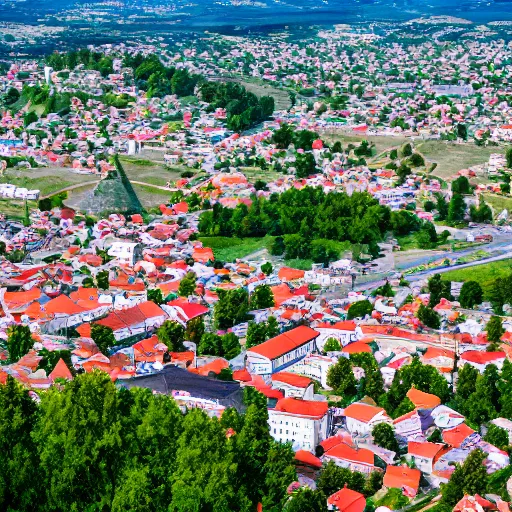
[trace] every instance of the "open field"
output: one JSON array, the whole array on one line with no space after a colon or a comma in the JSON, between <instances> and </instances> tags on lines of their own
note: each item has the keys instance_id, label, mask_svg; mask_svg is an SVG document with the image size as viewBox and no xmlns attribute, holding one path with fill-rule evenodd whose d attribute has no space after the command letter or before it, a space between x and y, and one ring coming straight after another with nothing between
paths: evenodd
<instances>
[{"instance_id":1,"label":"open field","mask_svg":"<svg viewBox=\"0 0 512 512\"><path fill-rule=\"evenodd\" d=\"M283 176L283 174L269 170L271 171L265 171L258 167L240 167L240 171L244 174L249 182L254 184L257 180L261 180L268 183L276 180Z\"/></svg>"},{"instance_id":2,"label":"open field","mask_svg":"<svg viewBox=\"0 0 512 512\"><path fill-rule=\"evenodd\" d=\"M493 281L498 278L509 276L512 272L512 258L503 260L462 269L455 269L442 274L443 279L460 282L472 280L476 281L481 285L484 292L484 297L486 298Z\"/></svg>"},{"instance_id":3,"label":"open field","mask_svg":"<svg viewBox=\"0 0 512 512\"><path fill-rule=\"evenodd\" d=\"M25 213L24 202L23 200L5 199L0 199L0 214L8 215L9 219L18 220L23 220ZM37 203L34 201L28 201L29 210L37 207Z\"/></svg>"},{"instance_id":4,"label":"open field","mask_svg":"<svg viewBox=\"0 0 512 512\"><path fill-rule=\"evenodd\" d=\"M367 140L375 145L376 153L378 155L385 151L399 147L406 142L410 142L411 138L400 136L369 136L353 134L343 130L330 129L322 132L322 138L329 143L333 143L339 141L345 146L351 143L357 146L363 140Z\"/></svg>"},{"instance_id":5,"label":"open field","mask_svg":"<svg viewBox=\"0 0 512 512\"><path fill-rule=\"evenodd\" d=\"M97 175L88 175L73 173L69 168L53 167L42 167L30 169L7 169L4 175L0 180L1 183L9 183L20 187L24 187L30 189L39 189L42 196L48 195L67 187L82 183L86 183L96 181L99 179Z\"/></svg>"},{"instance_id":6,"label":"open field","mask_svg":"<svg viewBox=\"0 0 512 512\"><path fill-rule=\"evenodd\" d=\"M160 186L165 186L169 181L173 182L180 179L182 172L189 169L185 167L177 166L170 168L163 165L163 160L159 161L154 158L153 154L147 155L146 152L140 157L133 157L121 156L120 160L127 175L130 180L140 181ZM153 151L152 153L158 153Z\"/></svg>"},{"instance_id":7,"label":"open field","mask_svg":"<svg viewBox=\"0 0 512 512\"><path fill-rule=\"evenodd\" d=\"M495 215L499 215L504 209L508 209L509 213L512 211L512 197L495 194L488 193L484 195L484 199L493 209Z\"/></svg>"},{"instance_id":8,"label":"open field","mask_svg":"<svg viewBox=\"0 0 512 512\"><path fill-rule=\"evenodd\" d=\"M443 179L449 179L461 169L466 169L470 167L484 164L488 161L491 154L496 153L503 153L503 149L498 147L481 147L471 143L461 144L457 144L441 141L428 140L430 141L416 142L416 148L428 161L437 163L437 167L432 174ZM480 181L486 181L482 175L479 175Z\"/></svg>"},{"instance_id":9,"label":"open field","mask_svg":"<svg viewBox=\"0 0 512 512\"><path fill-rule=\"evenodd\" d=\"M254 252L268 248L272 242L273 238L274 237L268 236L261 238L245 238L215 237L203 237L199 238L205 247L209 247L213 250L215 258L224 261L231 262L238 258L243 258Z\"/></svg>"}]
</instances>

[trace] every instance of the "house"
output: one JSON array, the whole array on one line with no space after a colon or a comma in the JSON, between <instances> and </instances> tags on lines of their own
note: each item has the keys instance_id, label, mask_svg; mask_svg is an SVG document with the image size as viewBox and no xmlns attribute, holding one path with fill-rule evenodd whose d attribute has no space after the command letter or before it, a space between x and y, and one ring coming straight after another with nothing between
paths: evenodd
<instances>
[{"instance_id":1,"label":"house","mask_svg":"<svg viewBox=\"0 0 512 512\"><path fill-rule=\"evenodd\" d=\"M406 395L416 408L423 409L433 409L441 404L441 400L435 395L429 393L423 392L413 387L408 391Z\"/></svg>"},{"instance_id":2,"label":"house","mask_svg":"<svg viewBox=\"0 0 512 512\"><path fill-rule=\"evenodd\" d=\"M161 325L167 317L166 313L157 305L149 300L127 309L112 312L106 317L93 323L112 328L115 337L117 341L122 341L135 336L145 337L149 333L153 331ZM90 337L91 329L91 324L83 324L76 329L82 337Z\"/></svg>"},{"instance_id":3,"label":"house","mask_svg":"<svg viewBox=\"0 0 512 512\"><path fill-rule=\"evenodd\" d=\"M294 365L288 368L288 371L303 375L315 380L319 381L324 389L331 389L327 383L327 377L329 368L336 363L336 358L327 357L316 354L311 354L302 359Z\"/></svg>"},{"instance_id":4,"label":"house","mask_svg":"<svg viewBox=\"0 0 512 512\"><path fill-rule=\"evenodd\" d=\"M453 428L443 430L442 435L443 441L454 448L467 448L476 444L481 441L480 435L475 431L464 423L463 423Z\"/></svg>"},{"instance_id":5,"label":"house","mask_svg":"<svg viewBox=\"0 0 512 512\"><path fill-rule=\"evenodd\" d=\"M286 368L294 364L316 350L316 345L315 341L318 336L318 332L306 326L300 326L281 334L265 342L247 350L246 356L247 360L246 365L250 373L260 375L270 375Z\"/></svg>"},{"instance_id":6,"label":"house","mask_svg":"<svg viewBox=\"0 0 512 512\"><path fill-rule=\"evenodd\" d=\"M470 351L463 352L460 357L460 367L464 364L469 364L476 368L480 373L484 372L487 365L492 364L496 365L499 370L501 370L504 361L506 357L505 352L501 351L493 352L488 352L473 350L468 350Z\"/></svg>"},{"instance_id":7,"label":"house","mask_svg":"<svg viewBox=\"0 0 512 512\"><path fill-rule=\"evenodd\" d=\"M423 434L421 419L417 410L415 410L399 417L394 420L393 423L395 430L396 435L403 437L407 439L411 437L413 438L419 436Z\"/></svg>"},{"instance_id":8,"label":"house","mask_svg":"<svg viewBox=\"0 0 512 512\"><path fill-rule=\"evenodd\" d=\"M285 397L291 397L312 400L314 393L314 388L312 380L307 377L288 372L279 372L272 375L271 379L272 381L272 388L282 391Z\"/></svg>"},{"instance_id":9,"label":"house","mask_svg":"<svg viewBox=\"0 0 512 512\"><path fill-rule=\"evenodd\" d=\"M377 424L384 423L392 424L392 421L383 408L371 405L361 402L350 404L344 411L347 430L353 435L358 436L364 436L371 435L372 430Z\"/></svg>"},{"instance_id":10,"label":"house","mask_svg":"<svg viewBox=\"0 0 512 512\"><path fill-rule=\"evenodd\" d=\"M69 369L66 364L61 357L48 377L53 383L58 379L72 380L73 377Z\"/></svg>"},{"instance_id":11,"label":"house","mask_svg":"<svg viewBox=\"0 0 512 512\"><path fill-rule=\"evenodd\" d=\"M384 476L383 485L389 488L396 488L401 489L404 495L411 497L417 496L421 475L421 471L417 469L413 469L406 466L396 466L388 465Z\"/></svg>"},{"instance_id":12,"label":"house","mask_svg":"<svg viewBox=\"0 0 512 512\"><path fill-rule=\"evenodd\" d=\"M350 320L348 321L338 322L334 324L322 323L315 326L315 330L319 332L317 343L318 348L321 352L326 342L329 338L333 338L339 341L342 347L352 342L356 341L356 325L354 321Z\"/></svg>"},{"instance_id":13,"label":"house","mask_svg":"<svg viewBox=\"0 0 512 512\"><path fill-rule=\"evenodd\" d=\"M373 452L365 448L358 448L352 447L345 443L342 442L327 450L321 458L325 462L333 461L338 466L350 469L352 471L357 471L365 474L369 474L376 470L375 463L375 456Z\"/></svg>"},{"instance_id":14,"label":"house","mask_svg":"<svg viewBox=\"0 0 512 512\"><path fill-rule=\"evenodd\" d=\"M138 243L134 242L114 242L107 252L108 255L114 257L121 264L130 266L134 266L136 262L142 259L142 245Z\"/></svg>"},{"instance_id":15,"label":"house","mask_svg":"<svg viewBox=\"0 0 512 512\"><path fill-rule=\"evenodd\" d=\"M144 339L138 342L133 345L134 358L135 362L156 362L163 363L164 354L168 351L168 347L164 344L159 342L157 336L155 334L150 338Z\"/></svg>"},{"instance_id":16,"label":"house","mask_svg":"<svg viewBox=\"0 0 512 512\"><path fill-rule=\"evenodd\" d=\"M327 501L328 509L341 512L363 512L366 507L366 499L362 494L347 488L345 483L345 487L337 492L328 497Z\"/></svg>"},{"instance_id":17,"label":"house","mask_svg":"<svg viewBox=\"0 0 512 512\"><path fill-rule=\"evenodd\" d=\"M328 406L327 402L303 400L292 398L282 398L277 403L274 408L268 411L269 416L268 421L270 433L275 440L282 442L291 442L295 450L301 449L310 451L315 449L318 444L327 437L328 425Z\"/></svg>"},{"instance_id":18,"label":"house","mask_svg":"<svg viewBox=\"0 0 512 512\"><path fill-rule=\"evenodd\" d=\"M427 474L432 474L436 459L441 455L449 450L444 444L425 442L418 442L410 441L408 444L408 452L405 457L409 461L414 462L416 468Z\"/></svg>"}]
</instances>

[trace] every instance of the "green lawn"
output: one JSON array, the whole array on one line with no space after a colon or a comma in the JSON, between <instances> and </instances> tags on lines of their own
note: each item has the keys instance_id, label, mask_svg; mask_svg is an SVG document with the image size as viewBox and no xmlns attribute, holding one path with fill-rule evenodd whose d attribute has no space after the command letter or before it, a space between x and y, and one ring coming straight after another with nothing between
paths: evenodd
<instances>
[{"instance_id":1,"label":"green lawn","mask_svg":"<svg viewBox=\"0 0 512 512\"><path fill-rule=\"evenodd\" d=\"M308 271L306 270L311 270L313 262L313 260L307 259L289 259L284 262L286 266L296 269L303 270Z\"/></svg>"},{"instance_id":2,"label":"green lawn","mask_svg":"<svg viewBox=\"0 0 512 512\"><path fill-rule=\"evenodd\" d=\"M493 209L495 216L499 215L506 208L509 212L509 214L512 210L512 197L488 193L490 194L484 194L484 198L486 203L490 205Z\"/></svg>"},{"instance_id":3,"label":"green lawn","mask_svg":"<svg viewBox=\"0 0 512 512\"><path fill-rule=\"evenodd\" d=\"M422 142L417 141L415 145L417 150L430 162L437 162L437 168L433 171L433 175L446 179L453 178L456 173L462 169L466 169L473 166L485 164L489 160L489 156L494 153L503 153L503 149L496 147L481 147L472 143L456 144L443 141L431 140ZM479 178L484 178L480 174Z\"/></svg>"},{"instance_id":4,"label":"green lawn","mask_svg":"<svg viewBox=\"0 0 512 512\"><path fill-rule=\"evenodd\" d=\"M259 238L213 237L200 237L199 239L205 247L209 247L213 249L215 258L224 261L231 262L238 258L244 258L252 253L269 247L273 240L274 239L270 236Z\"/></svg>"},{"instance_id":5,"label":"green lawn","mask_svg":"<svg viewBox=\"0 0 512 512\"><path fill-rule=\"evenodd\" d=\"M442 274L443 279L452 281L463 282L471 280L477 281L481 285L484 292L484 297L487 294L494 280L501 277L505 277L512 273L512 258L503 260L461 269L456 269Z\"/></svg>"},{"instance_id":6,"label":"green lawn","mask_svg":"<svg viewBox=\"0 0 512 512\"><path fill-rule=\"evenodd\" d=\"M20 200L6 199L0 199L0 213L6 215L9 219L16 220L23 220L25 215L24 201ZM37 208L37 203L34 201L28 201L29 210Z\"/></svg>"}]
</instances>

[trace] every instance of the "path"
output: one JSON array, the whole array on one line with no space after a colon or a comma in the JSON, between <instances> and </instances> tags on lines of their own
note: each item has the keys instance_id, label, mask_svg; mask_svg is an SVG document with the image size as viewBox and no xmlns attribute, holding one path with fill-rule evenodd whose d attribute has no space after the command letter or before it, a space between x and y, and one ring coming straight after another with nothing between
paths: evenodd
<instances>
[{"instance_id":1,"label":"path","mask_svg":"<svg viewBox=\"0 0 512 512\"><path fill-rule=\"evenodd\" d=\"M95 185L102 180L95 180L72 185L64 188L53 192L51 194L40 196L40 199L45 199L58 194L64 192L84 187L90 185ZM164 186L160 186L144 182L130 180L131 183L134 184L152 188L173 192L178 191L178 188L169 188Z\"/></svg>"}]
</instances>

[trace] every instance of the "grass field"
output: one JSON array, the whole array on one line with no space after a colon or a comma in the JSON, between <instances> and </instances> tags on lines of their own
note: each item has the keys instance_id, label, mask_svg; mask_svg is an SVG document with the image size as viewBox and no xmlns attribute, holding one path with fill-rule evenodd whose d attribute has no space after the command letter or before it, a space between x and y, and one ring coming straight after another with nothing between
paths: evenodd
<instances>
[{"instance_id":1,"label":"grass field","mask_svg":"<svg viewBox=\"0 0 512 512\"><path fill-rule=\"evenodd\" d=\"M503 153L503 149L496 147L481 147L471 143L461 144L456 144L439 141L430 140L422 142L416 141L416 149L427 159L431 162L437 162L437 167L432 174L445 179L451 179L460 169L466 169L470 167L484 164L489 161L489 156L494 153ZM480 181L485 181L481 175Z\"/></svg>"},{"instance_id":2,"label":"grass field","mask_svg":"<svg viewBox=\"0 0 512 512\"><path fill-rule=\"evenodd\" d=\"M140 181L160 186L165 186L169 181L173 182L180 178L182 172L190 169L178 166L172 168L168 168L161 162L154 159L152 154L150 158L145 155L140 158L121 156L120 160L127 175L130 180Z\"/></svg>"},{"instance_id":3,"label":"grass field","mask_svg":"<svg viewBox=\"0 0 512 512\"><path fill-rule=\"evenodd\" d=\"M23 220L25 214L24 201L20 200L6 199L0 199L0 213L6 215L9 219L18 220ZM37 203L34 201L28 201L29 210L37 208Z\"/></svg>"},{"instance_id":4,"label":"grass field","mask_svg":"<svg viewBox=\"0 0 512 512\"><path fill-rule=\"evenodd\" d=\"M265 171L258 167L241 167L240 170L246 177L249 182L253 183L258 180L261 180L267 183L274 181L278 179L284 175L278 172L270 171Z\"/></svg>"},{"instance_id":5,"label":"grass field","mask_svg":"<svg viewBox=\"0 0 512 512\"><path fill-rule=\"evenodd\" d=\"M509 214L512 210L512 197L510 197L494 194L484 194L484 198L487 204L489 204L493 209L495 215L499 215L506 208L509 212Z\"/></svg>"},{"instance_id":6,"label":"grass field","mask_svg":"<svg viewBox=\"0 0 512 512\"><path fill-rule=\"evenodd\" d=\"M375 145L376 156L390 149L399 147L410 140L409 138L400 136L375 136L353 135L345 131L333 129L322 133L322 138L329 143L333 143L337 141L341 142L344 147L350 144L358 145L363 140L367 140Z\"/></svg>"},{"instance_id":7,"label":"grass field","mask_svg":"<svg viewBox=\"0 0 512 512\"><path fill-rule=\"evenodd\" d=\"M257 251L269 248L273 240L272 236L267 236L262 238L241 238L219 237L203 237L199 238L205 247L209 247L213 250L215 258L224 261L231 262L239 258L243 258Z\"/></svg>"},{"instance_id":8,"label":"grass field","mask_svg":"<svg viewBox=\"0 0 512 512\"><path fill-rule=\"evenodd\" d=\"M487 294L494 280L501 277L506 277L512 273L512 259L505 259L507 260L496 261L491 263L479 265L462 269L456 269L442 274L442 279L460 282L472 280L476 281L481 285L484 292L484 297L487 297Z\"/></svg>"}]
</instances>

